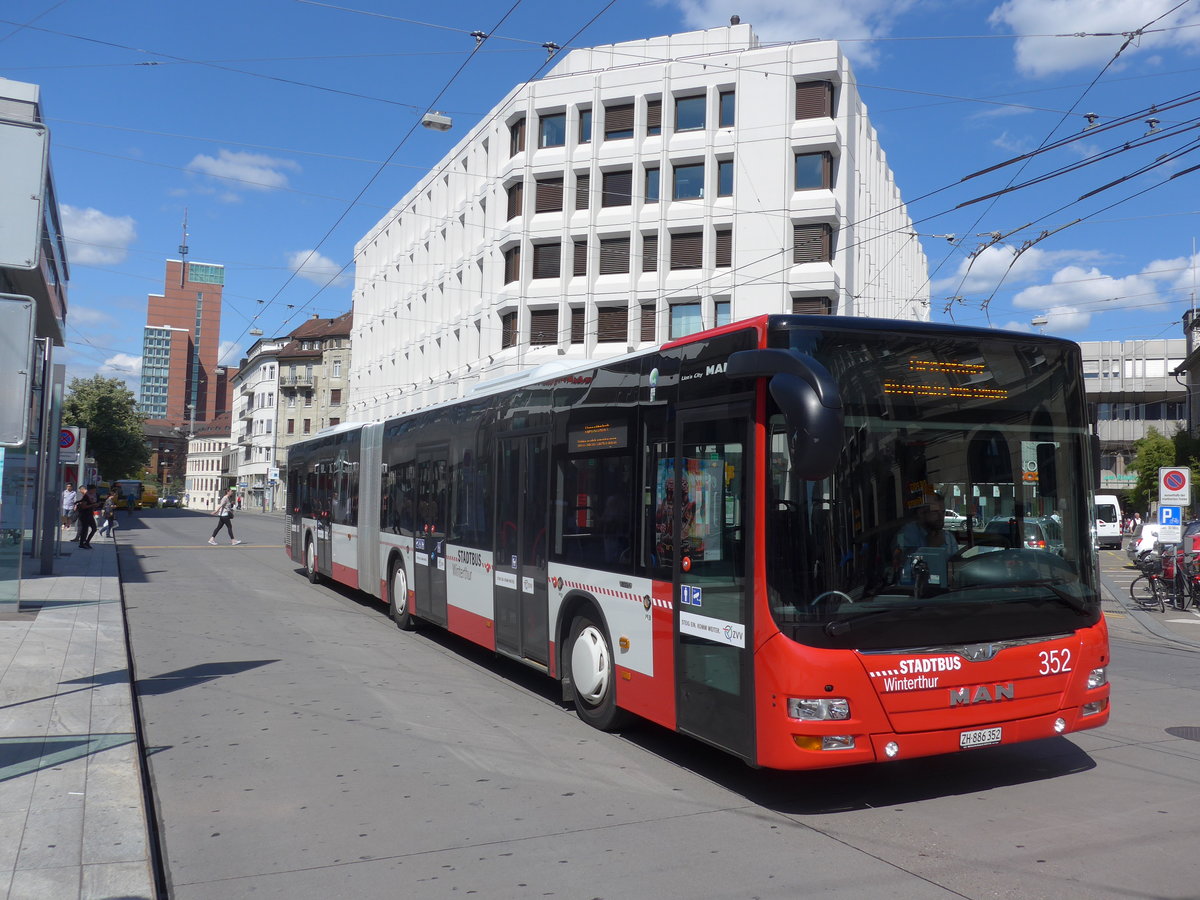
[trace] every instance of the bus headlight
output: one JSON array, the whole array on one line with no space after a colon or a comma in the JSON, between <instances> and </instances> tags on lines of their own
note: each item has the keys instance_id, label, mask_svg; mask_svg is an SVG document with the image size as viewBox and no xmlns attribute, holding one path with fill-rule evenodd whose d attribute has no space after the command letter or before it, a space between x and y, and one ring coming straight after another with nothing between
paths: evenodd
<instances>
[{"instance_id":1,"label":"bus headlight","mask_svg":"<svg viewBox=\"0 0 1200 900\"><path fill-rule=\"evenodd\" d=\"M1106 667L1100 667L1090 671L1087 683L1087 688L1092 689L1100 687L1107 684L1107 674Z\"/></svg>"},{"instance_id":2,"label":"bus headlight","mask_svg":"<svg viewBox=\"0 0 1200 900\"><path fill-rule=\"evenodd\" d=\"M788 698L787 705L788 716L795 719L810 721L841 720L848 719L850 715L848 698Z\"/></svg>"}]
</instances>

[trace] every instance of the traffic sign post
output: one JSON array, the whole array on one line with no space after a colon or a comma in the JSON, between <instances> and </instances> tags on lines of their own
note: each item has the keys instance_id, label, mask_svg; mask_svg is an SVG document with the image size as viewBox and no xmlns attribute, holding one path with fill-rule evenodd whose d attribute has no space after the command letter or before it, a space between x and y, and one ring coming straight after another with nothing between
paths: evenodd
<instances>
[{"instance_id":1,"label":"traffic sign post","mask_svg":"<svg viewBox=\"0 0 1200 900\"><path fill-rule=\"evenodd\" d=\"M1159 497L1159 506L1186 507L1190 505L1190 469L1186 467L1160 467L1158 473Z\"/></svg>"}]
</instances>

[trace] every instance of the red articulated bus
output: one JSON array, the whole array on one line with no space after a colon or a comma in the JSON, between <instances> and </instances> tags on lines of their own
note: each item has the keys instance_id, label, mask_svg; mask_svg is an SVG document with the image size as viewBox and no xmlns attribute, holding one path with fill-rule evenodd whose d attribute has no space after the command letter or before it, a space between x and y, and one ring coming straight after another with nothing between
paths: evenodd
<instances>
[{"instance_id":1,"label":"red articulated bus","mask_svg":"<svg viewBox=\"0 0 1200 900\"><path fill-rule=\"evenodd\" d=\"M807 316L768 316L741 322L607 361L532 372L482 385L467 397L379 422L336 426L290 448L286 548L314 582L324 576L379 597L401 628L429 622L559 679L584 722L614 730L636 715L721 748L758 767L809 769L918 757L1043 738L1101 726L1109 719L1108 641L1090 532L1095 461L1077 344L1037 335L899 321ZM1030 545L1025 532L1039 522L1056 540Z\"/></svg>"}]
</instances>

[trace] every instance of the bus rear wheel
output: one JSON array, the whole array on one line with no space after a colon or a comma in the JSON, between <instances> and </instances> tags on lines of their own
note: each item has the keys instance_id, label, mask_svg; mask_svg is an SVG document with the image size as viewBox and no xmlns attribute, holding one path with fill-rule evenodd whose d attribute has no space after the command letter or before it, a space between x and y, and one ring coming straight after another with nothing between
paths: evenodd
<instances>
[{"instance_id":1,"label":"bus rear wheel","mask_svg":"<svg viewBox=\"0 0 1200 900\"><path fill-rule=\"evenodd\" d=\"M401 630L409 631L415 629L415 621L410 611L406 571L402 563L397 561L393 563L389 579L389 614Z\"/></svg>"},{"instance_id":2,"label":"bus rear wheel","mask_svg":"<svg viewBox=\"0 0 1200 900\"><path fill-rule=\"evenodd\" d=\"M604 629L584 614L573 619L568 645L568 663L577 714L586 723L598 729L608 731L621 729L632 718L627 712L618 708L615 701L615 669L610 640Z\"/></svg>"},{"instance_id":3,"label":"bus rear wheel","mask_svg":"<svg viewBox=\"0 0 1200 900\"><path fill-rule=\"evenodd\" d=\"M318 584L320 577L317 567L317 562L315 545L313 540L310 538L306 540L304 559L306 577L311 584Z\"/></svg>"}]
</instances>

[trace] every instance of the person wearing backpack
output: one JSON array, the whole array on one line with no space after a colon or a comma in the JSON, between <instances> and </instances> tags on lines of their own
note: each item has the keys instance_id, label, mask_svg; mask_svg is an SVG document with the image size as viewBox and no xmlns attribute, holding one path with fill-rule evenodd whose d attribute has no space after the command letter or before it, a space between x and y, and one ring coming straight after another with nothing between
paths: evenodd
<instances>
[{"instance_id":1,"label":"person wearing backpack","mask_svg":"<svg viewBox=\"0 0 1200 900\"><path fill-rule=\"evenodd\" d=\"M91 538L96 533L95 514L100 505L94 485L88 484L76 504L77 522L77 534L79 547L83 549L91 549Z\"/></svg>"},{"instance_id":2,"label":"person wearing backpack","mask_svg":"<svg viewBox=\"0 0 1200 900\"><path fill-rule=\"evenodd\" d=\"M233 515L236 502L235 489L231 487L222 498L214 512L218 517L218 523L208 541L212 546L217 544L216 536L223 526L227 529L232 545L238 545L243 542L235 538L232 526Z\"/></svg>"}]
</instances>

